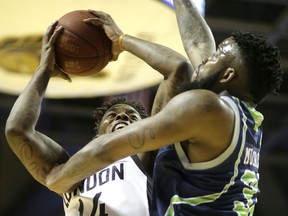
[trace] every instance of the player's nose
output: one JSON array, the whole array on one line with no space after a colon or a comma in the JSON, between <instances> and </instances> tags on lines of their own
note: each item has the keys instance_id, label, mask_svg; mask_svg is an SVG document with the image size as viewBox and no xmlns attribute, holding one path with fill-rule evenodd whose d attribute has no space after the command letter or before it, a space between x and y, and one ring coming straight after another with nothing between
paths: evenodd
<instances>
[{"instance_id":1,"label":"player's nose","mask_svg":"<svg viewBox=\"0 0 288 216\"><path fill-rule=\"evenodd\" d=\"M117 120L121 120L119 119L124 120L128 121L129 120L129 116L124 112L121 112L117 114L116 119Z\"/></svg>"}]
</instances>

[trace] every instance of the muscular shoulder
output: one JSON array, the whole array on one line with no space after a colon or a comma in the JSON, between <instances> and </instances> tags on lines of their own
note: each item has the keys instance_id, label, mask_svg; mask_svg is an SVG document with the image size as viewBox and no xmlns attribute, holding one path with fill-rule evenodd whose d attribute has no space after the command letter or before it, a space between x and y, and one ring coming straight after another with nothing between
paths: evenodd
<instances>
[{"instance_id":1,"label":"muscular shoulder","mask_svg":"<svg viewBox=\"0 0 288 216\"><path fill-rule=\"evenodd\" d=\"M182 98L179 98L179 107L184 107L180 109L185 109L186 114L183 118L183 124L187 125L186 129L190 136L189 140L191 144L187 153L194 162L206 161L216 157L222 153L230 144L232 137L234 125L234 114L232 109L224 102L221 99L218 95L210 91L204 90L196 90L188 92L182 94Z\"/></svg>"},{"instance_id":2,"label":"muscular shoulder","mask_svg":"<svg viewBox=\"0 0 288 216\"><path fill-rule=\"evenodd\" d=\"M225 131L231 129L233 130L233 111L231 116L231 109L220 99L218 95L210 91L204 90L192 90L180 94L171 99L161 111L150 117L134 123L130 127L128 126L124 129L108 135L113 136L113 140L118 144L122 139L125 143L126 149L121 145L118 150L113 143L110 148L100 148L103 149L109 149L110 154L119 156L119 151L123 152L123 157L129 149L134 155L136 147L131 148L131 144L132 142L134 147L136 143L142 146L136 148L142 151L153 150L160 148L168 144L175 143L180 141L191 140L197 141L199 145L203 143L203 147L211 146L214 144L213 137L219 139L225 136ZM92 149L96 149L94 145Z\"/></svg>"},{"instance_id":3,"label":"muscular shoulder","mask_svg":"<svg viewBox=\"0 0 288 216\"><path fill-rule=\"evenodd\" d=\"M217 110L214 109L225 109L226 107L227 106L223 106L223 102L222 101L218 95L211 91L205 90L192 90L183 93L177 96L171 100L171 106L173 107L175 106L179 108L183 111L187 112L193 115L195 111L196 112L206 112L213 113Z\"/></svg>"},{"instance_id":4,"label":"muscular shoulder","mask_svg":"<svg viewBox=\"0 0 288 216\"><path fill-rule=\"evenodd\" d=\"M166 121L168 125L170 123L188 132L184 135L187 137L189 132L192 136L196 136L200 135L201 130L206 128L208 124L213 125L226 121L226 116L227 118L231 117L231 109L222 101L218 95L210 91L206 90L191 90L178 95L173 98L166 106L161 112L163 117L160 121Z\"/></svg>"}]
</instances>

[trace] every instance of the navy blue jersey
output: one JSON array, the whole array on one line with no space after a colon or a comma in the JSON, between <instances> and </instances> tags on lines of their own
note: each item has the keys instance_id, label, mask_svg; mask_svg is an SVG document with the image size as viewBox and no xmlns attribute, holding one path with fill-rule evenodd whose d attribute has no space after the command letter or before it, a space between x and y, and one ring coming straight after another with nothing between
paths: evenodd
<instances>
[{"instance_id":1,"label":"navy blue jersey","mask_svg":"<svg viewBox=\"0 0 288 216\"><path fill-rule=\"evenodd\" d=\"M184 152L180 143L168 146L160 149L156 160L153 180L154 184L153 188L154 192L153 197L153 215L161 216L165 215L190 216L215 216L220 215L237 216L252 215L259 191L258 186L259 175L258 171L259 163L259 153L261 145L262 135L261 124L263 120L263 116L253 108L236 98L232 97L222 96L221 99L229 105L234 110L235 118L234 132L233 137L229 146L223 153L216 158L207 162L191 163Z\"/></svg>"}]
</instances>

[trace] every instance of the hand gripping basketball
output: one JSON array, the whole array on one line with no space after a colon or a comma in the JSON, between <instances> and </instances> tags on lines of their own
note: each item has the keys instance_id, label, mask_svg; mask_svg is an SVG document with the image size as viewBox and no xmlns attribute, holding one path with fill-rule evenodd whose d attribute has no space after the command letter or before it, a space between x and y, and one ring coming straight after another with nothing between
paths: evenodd
<instances>
[{"instance_id":1,"label":"hand gripping basketball","mask_svg":"<svg viewBox=\"0 0 288 216\"><path fill-rule=\"evenodd\" d=\"M58 25L62 25L64 29L59 36L55 46L56 46L55 52L56 64L65 72L69 74L80 76L86 76L94 74L99 72L108 64L111 59L112 55L111 50L112 42L107 36L102 28L85 22L82 20L89 18L93 18L94 16L86 10L78 10L67 13L58 20Z\"/></svg>"}]
</instances>

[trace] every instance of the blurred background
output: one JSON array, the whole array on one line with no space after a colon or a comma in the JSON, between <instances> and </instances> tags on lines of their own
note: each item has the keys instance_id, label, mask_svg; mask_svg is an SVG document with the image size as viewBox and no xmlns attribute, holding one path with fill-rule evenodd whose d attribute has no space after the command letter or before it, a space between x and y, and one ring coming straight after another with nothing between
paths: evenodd
<instances>
[{"instance_id":1,"label":"blurred background","mask_svg":"<svg viewBox=\"0 0 288 216\"><path fill-rule=\"evenodd\" d=\"M8 146L4 134L4 126L12 106L17 97L29 80L38 64L41 45L42 36L49 24L66 13L78 9L94 9L108 12L125 33L166 45L185 55L179 35L175 16L172 1L150 0L88 0L84 1L56 0L45 1L21 0L0 1L0 23L1 27L0 38L0 207L0 215L11 216L64 216L61 198L38 183L30 176ZM261 192L254 216L288 216L288 210L288 99L288 4L287 0L199 0L202 10L218 44L236 30L250 31L266 35L270 41L280 47L283 67L286 72L280 95L271 95L257 108L265 116L264 125L263 149L260 161L260 188ZM143 102L149 112L159 83L162 77L140 60L129 54L124 52L117 62L111 62L101 73L87 77L72 77L73 83L68 83L55 77L49 84L46 97L42 105L42 112L37 126L38 130L53 138L72 154L93 138L94 134L94 123L92 114L95 107L115 96L125 96Z\"/></svg>"}]
</instances>

